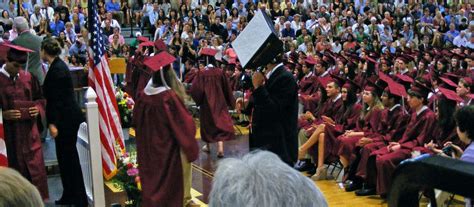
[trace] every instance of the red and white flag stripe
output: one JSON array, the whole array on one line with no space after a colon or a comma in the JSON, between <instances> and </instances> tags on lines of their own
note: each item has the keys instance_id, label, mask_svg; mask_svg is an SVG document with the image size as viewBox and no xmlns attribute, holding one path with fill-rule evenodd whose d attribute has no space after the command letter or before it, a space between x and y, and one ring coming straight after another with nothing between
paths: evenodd
<instances>
[{"instance_id":1,"label":"red and white flag stripe","mask_svg":"<svg viewBox=\"0 0 474 207\"><path fill-rule=\"evenodd\" d=\"M100 138L102 145L102 161L105 179L109 179L115 175L117 169L116 166L117 155L125 152L122 129L119 117L118 108L115 97L115 91L111 77L107 59L104 54L99 64L94 65L92 58L90 58L90 64L92 67L89 71L89 85L94 89L97 94L97 100L99 111L99 118ZM120 149L117 153L115 146L118 145Z\"/></svg>"}]
</instances>

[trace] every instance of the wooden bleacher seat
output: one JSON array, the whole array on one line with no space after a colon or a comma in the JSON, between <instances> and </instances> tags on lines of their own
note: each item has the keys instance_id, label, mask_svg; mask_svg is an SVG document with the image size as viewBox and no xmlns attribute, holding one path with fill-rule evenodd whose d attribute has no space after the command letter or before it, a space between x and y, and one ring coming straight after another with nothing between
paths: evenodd
<instances>
[{"instance_id":1,"label":"wooden bleacher seat","mask_svg":"<svg viewBox=\"0 0 474 207\"><path fill-rule=\"evenodd\" d=\"M125 74L126 70L126 62L125 58L110 58L109 61L109 66L111 74Z\"/></svg>"}]
</instances>

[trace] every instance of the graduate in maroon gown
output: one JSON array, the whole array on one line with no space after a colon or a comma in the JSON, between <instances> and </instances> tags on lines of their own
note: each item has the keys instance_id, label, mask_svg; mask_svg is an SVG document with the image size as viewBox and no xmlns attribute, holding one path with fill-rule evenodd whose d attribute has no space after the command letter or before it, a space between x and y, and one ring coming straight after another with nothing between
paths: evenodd
<instances>
[{"instance_id":1,"label":"graduate in maroon gown","mask_svg":"<svg viewBox=\"0 0 474 207\"><path fill-rule=\"evenodd\" d=\"M314 111L317 104L314 102L317 102L317 93L316 95L318 88L318 78L314 75L313 70L313 68L316 63L316 62L312 56L308 56L302 66L302 73L305 75L298 82L298 87L299 101L303 106L303 110L306 111Z\"/></svg>"},{"instance_id":2,"label":"graduate in maroon gown","mask_svg":"<svg viewBox=\"0 0 474 207\"><path fill-rule=\"evenodd\" d=\"M342 135L337 138L339 141L339 153L340 160L344 168L347 168L352 161L354 161L355 157L354 151L356 148L359 140L371 134L376 132L380 123L381 113L383 109L383 105L381 102L379 97L381 93L381 87L372 82L369 81L362 94L362 100L364 105L363 110L356 124L356 128L353 130L347 131Z\"/></svg>"},{"instance_id":3,"label":"graduate in maroon gown","mask_svg":"<svg viewBox=\"0 0 474 207\"><path fill-rule=\"evenodd\" d=\"M461 102L462 100L454 91L444 88L440 87L439 89L441 93L438 95L437 100L437 126L434 133L433 132L434 138L428 143L423 146L415 147L412 151L417 151L423 154L427 153L432 154L436 154L440 152L445 145L445 143L450 142L456 145L461 146L465 145L459 140L456 131L454 117L454 113L456 110L457 103Z\"/></svg>"},{"instance_id":4,"label":"graduate in maroon gown","mask_svg":"<svg viewBox=\"0 0 474 207\"><path fill-rule=\"evenodd\" d=\"M143 63L145 60L149 59L148 55L149 55L150 46L144 46L142 43L132 59L131 59L127 65L126 78L125 80L127 84L126 86L127 92L131 95L133 99L138 99L138 95L145 87L151 77L152 73Z\"/></svg>"},{"instance_id":5,"label":"graduate in maroon gown","mask_svg":"<svg viewBox=\"0 0 474 207\"><path fill-rule=\"evenodd\" d=\"M205 48L201 50L201 55L207 60L208 64L204 70L199 72L194 80L190 89L190 93L193 99L200 108L200 113L201 135L203 140L207 143L202 150L209 152L209 143L218 143L218 151L217 156L221 158L224 156L224 150L223 141L231 140L235 138L233 123L232 119L229 113L229 109L234 108L235 101L233 97L232 91L229 85L228 80L222 69L214 67L211 63L217 51L209 48Z\"/></svg>"},{"instance_id":6,"label":"graduate in maroon gown","mask_svg":"<svg viewBox=\"0 0 474 207\"><path fill-rule=\"evenodd\" d=\"M386 196L390 188L393 173L400 162L411 157L411 153L413 148L421 146L428 142L432 139L436 120L436 115L426 106L427 98L430 89L425 85L416 80L408 93L408 103L412 109L412 113L407 128L401 138L396 142L390 142L387 147L382 148L372 153L368 161L367 168L367 184L361 189L355 192L359 196L372 195L376 193L384 197Z\"/></svg>"},{"instance_id":7,"label":"graduate in maroon gown","mask_svg":"<svg viewBox=\"0 0 474 207\"><path fill-rule=\"evenodd\" d=\"M183 159L190 163L198 158L199 149L195 137L196 129L192 117L184 105L185 93L183 87L177 87L177 78L173 70L169 65L176 59L166 52L162 52L144 63L155 72L137 101L133 114L133 121L136 131L137 143L138 165L142 186L142 197L143 201L142 206L146 207L153 206L183 206L183 198L186 193L186 184L184 172Z\"/></svg>"},{"instance_id":8,"label":"graduate in maroon gown","mask_svg":"<svg viewBox=\"0 0 474 207\"><path fill-rule=\"evenodd\" d=\"M20 46L3 43L1 47L8 47L6 62L0 70L0 106L3 110L3 123L9 166L20 172L24 177L37 187L44 201L49 198L48 191L47 178L43 155L40 133L42 129L41 122L41 117L45 117L45 108L46 102L43 96L40 84L37 79L28 72L20 67L27 62L27 52L34 52Z\"/></svg>"},{"instance_id":9,"label":"graduate in maroon gown","mask_svg":"<svg viewBox=\"0 0 474 207\"><path fill-rule=\"evenodd\" d=\"M379 126L375 133L359 140L358 145L362 147L357 154L356 160L347 173L347 184L344 189L349 192L357 190L361 188L366 175L367 161L371 153L374 151L387 146L387 143L391 142L393 137L398 138L402 136L406 128L409 118L408 114L403 106L401 105L403 97L407 95L403 85L395 82L387 76L384 76L388 78L388 86L383 93L381 97L381 100L385 108L382 112ZM392 140L395 141L399 140Z\"/></svg>"},{"instance_id":10,"label":"graduate in maroon gown","mask_svg":"<svg viewBox=\"0 0 474 207\"><path fill-rule=\"evenodd\" d=\"M331 158L337 157L337 148L338 140L335 138L346 130L349 130L355 127L359 115L362 108L360 104L357 104L357 96L355 92L355 85L353 86L349 80L347 84L343 85L343 81L338 81L338 85L342 85L341 92L341 98L343 102L343 107L341 107L335 119L325 116L322 117L323 121L313 133L306 143L303 144L299 149L299 158L301 159L308 149L314 145L317 145L317 165L316 172L312 177L312 179L317 180L325 179L327 168L324 167L324 163L329 159L336 160Z\"/></svg>"}]
</instances>

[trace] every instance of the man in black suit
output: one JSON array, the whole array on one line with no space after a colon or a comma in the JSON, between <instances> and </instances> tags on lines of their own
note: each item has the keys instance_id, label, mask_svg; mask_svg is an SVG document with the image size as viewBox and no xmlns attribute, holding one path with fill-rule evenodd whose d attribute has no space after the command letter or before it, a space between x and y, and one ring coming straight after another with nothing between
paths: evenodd
<instances>
[{"instance_id":1,"label":"man in black suit","mask_svg":"<svg viewBox=\"0 0 474 207\"><path fill-rule=\"evenodd\" d=\"M228 20L227 20L225 29L226 30L222 31L221 37L222 36L225 43L230 42L231 40L232 33L233 34L237 34L237 30L233 28L232 27L232 21Z\"/></svg>"},{"instance_id":2,"label":"man in black suit","mask_svg":"<svg viewBox=\"0 0 474 207\"><path fill-rule=\"evenodd\" d=\"M287 71L281 61L281 57L277 57L270 63L266 65L265 75L261 72L255 72L252 78L254 89L252 96L254 101L254 109L252 119L252 130L249 141L251 150L257 148L271 151L276 154L285 162L291 166L296 162L297 158L298 143L297 136L297 119L298 107L297 86L296 82L291 73Z\"/></svg>"},{"instance_id":3,"label":"man in black suit","mask_svg":"<svg viewBox=\"0 0 474 207\"><path fill-rule=\"evenodd\" d=\"M198 24L202 22L206 29L208 29L210 25L210 24L208 16L203 14L202 13L200 8L196 8L195 11L195 17Z\"/></svg>"}]
</instances>

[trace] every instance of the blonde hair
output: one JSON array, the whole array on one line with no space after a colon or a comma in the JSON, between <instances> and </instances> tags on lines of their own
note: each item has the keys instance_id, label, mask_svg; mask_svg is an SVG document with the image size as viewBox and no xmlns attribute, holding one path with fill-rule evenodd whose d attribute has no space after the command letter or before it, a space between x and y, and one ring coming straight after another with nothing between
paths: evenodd
<instances>
[{"instance_id":1,"label":"blonde hair","mask_svg":"<svg viewBox=\"0 0 474 207\"><path fill-rule=\"evenodd\" d=\"M13 207L17 206L26 207L43 207L44 204L41 197L39 192L36 187L23 177L16 171L10 168L0 167L0 207Z\"/></svg>"}]
</instances>

